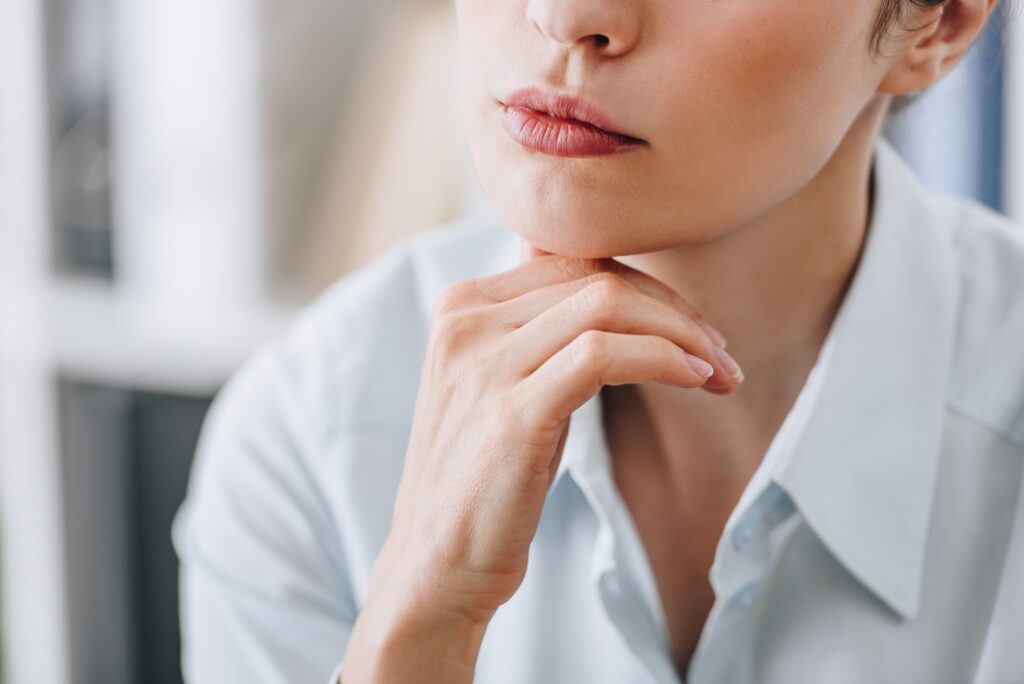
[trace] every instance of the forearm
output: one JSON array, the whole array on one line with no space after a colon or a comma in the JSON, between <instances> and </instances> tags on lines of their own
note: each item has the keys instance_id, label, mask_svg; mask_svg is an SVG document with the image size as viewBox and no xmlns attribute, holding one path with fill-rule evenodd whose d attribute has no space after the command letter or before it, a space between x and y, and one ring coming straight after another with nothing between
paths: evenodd
<instances>
[{"instance_id":1,"label":"forearm","mask_svg":"<svg viewBox=\"0 0 1024 684\"><path fill-rule=\"evenodd\" d=\"M483 622L471 621L460 615L434 610L415 609L396 605L394 600L368 601L357 619L348 645L339 684L363 684L421 682L469 683L473 681L476 662L487 624Z\"/></svg>"}]
</instances>

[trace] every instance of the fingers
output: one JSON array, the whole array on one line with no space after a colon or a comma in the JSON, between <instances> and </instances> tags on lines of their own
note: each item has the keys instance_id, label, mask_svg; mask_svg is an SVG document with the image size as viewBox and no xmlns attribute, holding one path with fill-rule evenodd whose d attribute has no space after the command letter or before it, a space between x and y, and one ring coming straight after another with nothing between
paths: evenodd
<instances>
[{"instance_id":1,"label":"fingers","mask_svg":"<svg viewBox=\"0 0 1024 684\"><path fill-rule=\"evenodd\" d=\"M511 348L515 350L516 369L524 376L531 373L559 350L588 330L661 336L709 363L715 371L710 386L733 389L741 378L731 376L722 359L716 354L714 342L699 324L660 299L640 291L619 276L609 273L599 273L583 279L542 288L510 302L498 306L504 321L516 328L510 334Z\"/></svg>"},{"instance_id":2,"label":"fingers","mask_svg":"<svg viewBox=\"0 0 1024 684\"><path fill-rule=\"evenodd\" d=\"M553 429L604 386L632 383L656 382L684 387L699 387L706 381L691 364L686 352L665 338L653 335L641 335L589 330L558 351L535 371L520 382L517 393L526 405L519 409L537 429Z\"/></svg>"},{"instance_id":3,"label":"fingers","mask_svg":"<svg viewBox=\"0 0 1024 684\"><path fill-rule=\"evenodd\" d=\"M723 335L703 318L699 310L687 299L669 286L645 273L610 258L600 259L573 259L561 257L539 249L520 237L521 262L519 266L504 272L476 279L474 283L479 291L496 303L504 302L549 285L568 282L603 272L610 272L620 276L641 290L660 299L697 322L718 346L724 349L727 343Z\"/></svg>"},{"instance_id":4,"label":"fingers","mask_svg":"<svg viewBox=\"0 0 1024 684\"><path fill-rule=\"evenodd\" d=\"M475 282L478 288L495 302L508 301L543 286L574 280L602 270L614 269L611 259L572 259L541 252L535 248L523 246L522 260L520 265L503 272L477 278Z\"/></svg>"},{"instance_id":5,"label":"fingers","mask_svg":"<svg viewBox=\"0 0 1024 684\"><path fill-rule=\"evenodd\" d=\"M632 284L652 296L662 299L677 310L692 319L705 330L716 345L724 349L727 342L723 335L708 322L703 317L700 311L688 300L678 292L661 281L619 262L612 260L614 273L624 277Z\"/></svg>"},{"instance_id":6,"label":"fingers","mask_svg":"<svg viewBox=\"0 0 1024 684\"><path fill-rule=\"evenodd\" d=\"M520 266L507 271L479 278L450 283L439 292L433 303L432 318L451 312L491 305L502 302L528 292L542 284L555 281L564 274L564 269L550 268L555 262L548 260L538 272L535 266L526 265L539 257L552 255L520 238Z\"/></svg>"}]
</instances>

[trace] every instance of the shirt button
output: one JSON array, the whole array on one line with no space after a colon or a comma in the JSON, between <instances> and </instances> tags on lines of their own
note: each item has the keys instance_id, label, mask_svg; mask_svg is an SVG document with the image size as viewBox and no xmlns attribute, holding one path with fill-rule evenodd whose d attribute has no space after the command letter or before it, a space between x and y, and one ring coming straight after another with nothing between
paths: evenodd
<instances>
[{"instance_id":1,"label":"shirt button","mask_svg":"<svg viewBox=\"0 0 1024 684\"><path fill-rule=\"evenodd\" d=\"M751 543L757 535L757 531L751 521L745 521L737 527L733 534L733 544L737 551L741 551Z\"/></svg>"},{"instance_id":2,"label":"shirt button","mask_svg":"<svg viewBox=\"0 0 1024 684\"><path fill-rule=\"evenodd\" d=\"M746 585L736 593L733 600L735 606L743 608L749 607L756 599L760 592L760 587L759 583L755 581Z\"/></svg>"},{"instance_id":3,"label":"shirt button","mask_svg":"<svg viewBox=\"0 0 1024 684\"><path fill-rule=\"evenodd\" d=\"M608 575L606 578L606 585L610 593L614 595L618 595L620 591L620 586L617 577L614 575Z\"/></svg>"}]
</instances>

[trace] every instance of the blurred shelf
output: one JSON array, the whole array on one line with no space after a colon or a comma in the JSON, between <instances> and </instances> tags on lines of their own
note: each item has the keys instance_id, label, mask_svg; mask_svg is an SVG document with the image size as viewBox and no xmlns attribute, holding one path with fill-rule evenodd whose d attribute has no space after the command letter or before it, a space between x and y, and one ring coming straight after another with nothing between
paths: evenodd
<instances>
[{"instance_id":1,"label":"blurred shelf","mask_svg":"<svg viewBox=\"0 0 1024 684\"><path fill-rule=\"evenodd\" d=\"M144 298L125 293L105 282L85 279L62 278L54 283L47 297L45 335L50 340L53 365L61 374L85 381L126 388L199 396L210 396L257 346L284 329L294 309L280 305L268 305L256 308L199 309L161 306Z\"/></svg>"}]
</instances>

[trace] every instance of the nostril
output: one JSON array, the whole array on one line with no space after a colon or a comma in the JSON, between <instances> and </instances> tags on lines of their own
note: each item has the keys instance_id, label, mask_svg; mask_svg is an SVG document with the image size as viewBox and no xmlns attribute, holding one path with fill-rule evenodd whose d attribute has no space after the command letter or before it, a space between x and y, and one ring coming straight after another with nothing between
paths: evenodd
<instances>
[{"instance_id":1,"label":"nostril","mask_svg":"<svg viewBox=\"0 0 1024 684\"><path fill-rule=\"evenodd\" d=\"M595 34L594 39L596 45L600 47L607 45L611 41L608 37L602 34Z\"/></svg>"}]
</instances>

